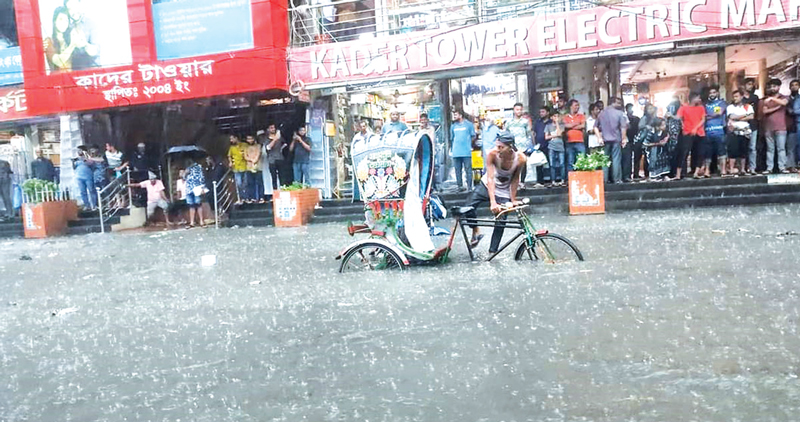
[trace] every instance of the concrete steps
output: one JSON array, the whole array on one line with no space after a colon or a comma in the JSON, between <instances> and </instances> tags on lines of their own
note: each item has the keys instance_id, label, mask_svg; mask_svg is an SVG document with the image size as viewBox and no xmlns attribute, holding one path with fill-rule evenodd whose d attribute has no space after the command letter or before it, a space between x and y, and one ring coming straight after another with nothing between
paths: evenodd
<instances>
[{"instance_id":1,"label":"concrete steps","mask_svg":"<svg viewBox=\"0 0 800 422\"><path fill-rule=\"evenodd\" d=\"M0 222L0 238L19 238L24 237L24 233L23 224L21 218L16 217L13 219L5 220Z\"/></svg>"}]
</instances>

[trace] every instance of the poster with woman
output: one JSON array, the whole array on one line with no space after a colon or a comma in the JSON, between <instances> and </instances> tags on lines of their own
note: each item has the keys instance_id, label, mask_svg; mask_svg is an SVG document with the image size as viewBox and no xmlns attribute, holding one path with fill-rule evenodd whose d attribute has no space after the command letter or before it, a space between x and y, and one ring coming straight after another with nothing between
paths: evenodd
<instances>
[{"instance_id":1,"label":"poster with woman","mask_svg":"<svg viewBox=\"0 0 800 422\"><path fill-rule=\"evenodd\" d=\"M129 22L126 0L39 0L39 7L47 73L62 71L70 71L127 65L132 63Z\"/></svg>"}]
</instances>

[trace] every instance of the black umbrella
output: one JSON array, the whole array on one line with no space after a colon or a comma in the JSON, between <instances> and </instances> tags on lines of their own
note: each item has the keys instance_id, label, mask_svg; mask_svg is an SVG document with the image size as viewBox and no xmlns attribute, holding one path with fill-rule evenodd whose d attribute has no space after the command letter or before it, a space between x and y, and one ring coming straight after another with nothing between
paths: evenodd
<instances>
[{"instance_id":1,"label":"black umbrella","mask_svg":"<svg viewBox=\"0 0 800 422\"><path fill-rule=\"evenodd\" d=\"M208 156L208 154L206 150L195 145L189 145L187 146L175 146L170 148L165 154L167 159L168 179L169 186L172 187L172 177L171 172L172 164L172 160L190 158L196 160L200 160ZM170 195L170 199L172 199L172 188L167 189Z\"/></svg>"}]
</instances>

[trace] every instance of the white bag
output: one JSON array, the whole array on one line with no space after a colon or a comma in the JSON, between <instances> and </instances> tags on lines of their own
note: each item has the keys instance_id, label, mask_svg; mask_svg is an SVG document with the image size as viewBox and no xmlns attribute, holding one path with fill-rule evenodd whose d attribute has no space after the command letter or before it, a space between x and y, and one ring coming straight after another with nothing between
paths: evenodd
<instances>
[{"instance_id":1,"label":"white bag","mask_svg":"<svg viewBox=\"0 0 800 422\"><path fill-rule=\"evenodd\" d=\"M523 182L537 182L541 183L541 180L536 180L536 168L547 164L547 158L542 151L535 149L530 156L525 164L527 168L527 173Z\"/></svg>"}]
</instances>

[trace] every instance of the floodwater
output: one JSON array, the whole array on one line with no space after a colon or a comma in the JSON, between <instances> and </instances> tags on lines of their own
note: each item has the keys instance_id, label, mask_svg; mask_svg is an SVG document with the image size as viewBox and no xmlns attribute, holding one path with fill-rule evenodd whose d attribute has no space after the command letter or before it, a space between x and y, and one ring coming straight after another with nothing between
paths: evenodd
<instances>
[{"instance_id":1,"label":"floodwater","mask_svg":"<svg viewBox=\"0 0 800 422\"><path fill-rule=\"evenodd\" d=\"M0 421L584 421L795 421L800 407L800 339L798 335L800 268L800 205L615 214L606 216L534 218L535 223L571 237L585 253L587 262L559 266L513 262L510 250L496 262L470 263L462 247L449 264L390 274L339 275L334 255L351 240L342 224L318 225L300 229L248 228L86 236L37 241L14 240L0 244ZM202 255L215 255L216 265L201 267Z\"/></svg>"}]
</instances>

